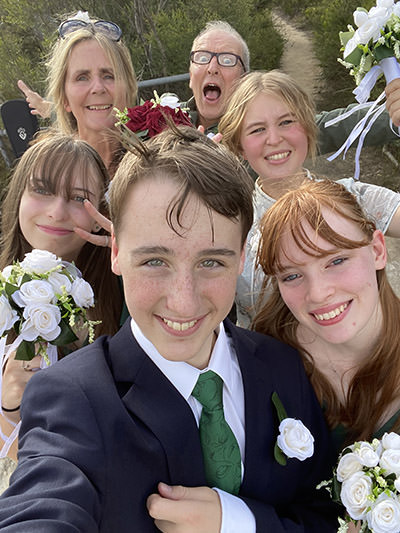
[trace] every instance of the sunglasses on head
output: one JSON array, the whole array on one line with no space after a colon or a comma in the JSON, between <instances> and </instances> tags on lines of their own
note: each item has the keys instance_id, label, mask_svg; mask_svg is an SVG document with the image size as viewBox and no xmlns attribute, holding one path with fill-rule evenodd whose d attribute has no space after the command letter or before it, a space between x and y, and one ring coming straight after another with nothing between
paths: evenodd
<instances>
[{"instance_id":1,"label":"sunglasses on head","mask_svg":"<svg viewBox=\"0 0 400 533\"><path fill-rule=\"evenodd\" d=\"M60 37L64 39L70 34L81 29L86 28L90 30L94 33L97 32L103 34L111 40L117 42L121 39L122 31L120 27L116 24L112 22L108 21L100 20L92 22L87 22L82 20L76 19L69 19L60 24L58 30Z\"/></svg>"}]
</instances>

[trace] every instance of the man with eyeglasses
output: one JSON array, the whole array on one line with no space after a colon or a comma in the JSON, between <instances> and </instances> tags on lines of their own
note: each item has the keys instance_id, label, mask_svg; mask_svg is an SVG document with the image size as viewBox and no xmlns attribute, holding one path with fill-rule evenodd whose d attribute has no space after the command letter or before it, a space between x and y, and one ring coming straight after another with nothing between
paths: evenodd
<instances>
[{"instance_id":1,"label":"man with eyeglasses","mask_svg":"<svg viewBox=\"0 0 400 533\"><path fill-rule=\"evenodd\" d=\"M242 75L250 70L250 54L247 44L238 32L225 21L213 21L208 23L202 31L194 39L190 56L190 81L189 85L194 95L186 104L189 109L192 122L197 126L202 126L206 134L216 134L218 130L218 124L235 81ZM236 312L233 308L229 317L234 323L236 320Z\"/></svg>"},{"instance_id":2,"label":"man with eyeglasses","mask_svg":"<svg viewBox=\"0 0 400 533\"><path fill-rule=\"evenodd\" d=\"M248 46L240 34L225 21L212 21L195 37L190 55L190 86L194 96L187 102L193 123L197 126L203 126L206 133L216 133L218 129L218 123L224 111L225 105L236 80L250 70L250 59ZM345 108L341 108L316 115L316 122L319 128L318 150L322 154L336 151L345 141L354 127L365 114L367 110L362 110L353 114L332 127L325 128L325 123L348 111L355 105L353 104ZM388 114L385 112L377 119L365 140L365 145L371 145L382 144L400 139L391 129ZM400 97L400 90L396 92L391 87L397 82L393 81L389 88L388 94L392 93L389 102L389 108L395 123L399 121L396 116L396 108L400 106L397 102L396 97Z\"/></svg>"},{"instance_id":3,"label":"man with eyeglasses","mask_svg":"<svg viewBox=\"0 0 400 533\"><path fill-rule=\"evenodd\" d=\"M216 132L219 120L223 113L224 108L234 83L239 77L249 70L249 52L247 44L237 31L224 21L214 21L207 24L194 40L190 57L190 87L194 95L188 102L193 122L198 126L203 126L207 132Z\"/></svg>"}]
</instances>

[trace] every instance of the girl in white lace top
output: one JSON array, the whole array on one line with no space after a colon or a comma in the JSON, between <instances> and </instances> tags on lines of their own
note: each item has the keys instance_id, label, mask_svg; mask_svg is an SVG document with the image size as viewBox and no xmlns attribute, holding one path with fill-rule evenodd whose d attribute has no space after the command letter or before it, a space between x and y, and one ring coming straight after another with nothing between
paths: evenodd
<instances>
[{"instance_id":1,"label":"girl in white lace top","mask_svg":"<svg viewBox=\"0 0 400 533\"><path fill-rule=\"evenodd\" d=\"M219 124L219 130L223 136L223 141L233 152L247 160L251 168L258 174L253 198L255 211L253 225L248 236L246 248L246 260L243 273L238 282L236 299L238 324L248 328L255 315L255 306L260 293L263 277L262 273L255 268L255 259L259 241L259 221L267 209L287 191L295 189L306 179L312 179L310 172L302 166L306 158L315 156L316 150L317 128L315 122L315 110L312 100L291 77L279 71L252 72L239 81L229 101L226 111ZM368 218L372 219L380 230L390 236L400 237L400 194L379 186L360 182L350 178L337 180L354 194Z\"/></svg>"}]
</instances>

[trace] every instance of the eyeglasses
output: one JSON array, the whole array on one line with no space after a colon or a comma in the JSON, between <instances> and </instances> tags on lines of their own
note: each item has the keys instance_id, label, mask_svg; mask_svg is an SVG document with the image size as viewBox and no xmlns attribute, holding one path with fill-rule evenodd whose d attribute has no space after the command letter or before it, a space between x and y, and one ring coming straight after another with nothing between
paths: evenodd
<instances>
[{"instance_id":1,"label":"eyeglasses","mask_svg":"<svg viewBox=\"0 0 400 533\"><path fill-rule=\"evenodd\" d=\"M117 42L121 39L122 31L120 27L116 24L112 22L108 21L100 20L92 22L87 22L82 20L76 19L69 19L60 24L58 30L60 37L64 39L70 34L83 28L87 28L91 29L93 33L98 32L105 35L111 40Z\"/></svg>"},{"instance_id":2,"label":"eyeglasses","mask_svg":"<svg viewBox=\"0 0 400 533\"><path fill-rule=\"evenodd\" d=\"M240 56L233 53L223 52L217 53L204 50L199 50L197 51L192 51L190 55L190 59L193 63L201 65L205 65L210 63L213 57L216 57L219 65L223 67L232 67L236 66L239 60L244 70L246 70L243 62Z\"/></svg>"}]
</instances>

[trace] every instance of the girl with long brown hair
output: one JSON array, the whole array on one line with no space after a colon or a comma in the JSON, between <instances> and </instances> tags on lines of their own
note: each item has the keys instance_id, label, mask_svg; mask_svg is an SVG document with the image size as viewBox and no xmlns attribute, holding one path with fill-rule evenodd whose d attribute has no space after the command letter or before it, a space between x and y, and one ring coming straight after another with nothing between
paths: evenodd
<instances>
[{"instance_id":1,"label":"girl with long brown hair","mask_svg":"<svg viewBox=\"0 0 400 533\"><path fill-rule=\"evenodd\" d=\"M305 367L321 404L324 408L328 424L333 429L338 450L347 441L370 439L391 429L398 430L400 426L400 331L398 323L400 312L400 301L390 286L385 273L386 249L383 234L363 212L353 195L340 184L326 180L306 182L296 190L286 193L265 214L260 225L261 239L256 261L265 275L264 286L271 281L272 293L258 311L252 327L257 331L271 335L297 348L302 355Z\"/></svg>"},{"instance_id":2,"label":"girl with long brown hair","mask_svg":"<svg viewBox=\"0 0 400 533\"><path fill-rule=\"evenodd\" d=\"M104 233L98 224L94 222L84 207L84 201L88 198L103 215L108 216L108 206L104 196L109 183L109 176L101 158L89 144L71 135L49 133L41 138L25 152L12 174L2 205L0 251L0 271L16 260L22 260L25 254L35 248L49 251L66 261L73 262L93 288L95 299L95 307L90 309L89 318L102 321L95 329L96 335L113 334L118 330L122 306L122 296L117 277L110 270L110 248L96 246L82 239L73 229L78 226L84 228L87 232ZM2 406L8 417L14 422L19 421L19 407L25 386L33 373L24 371L22 362L10 357L3 376ZM9 433L6 420L0 419L4 432ZM80 340L71 349L77 348L85 339ZM15 457L15 450L10 454Z\"/></svg>"}]
</instances>

